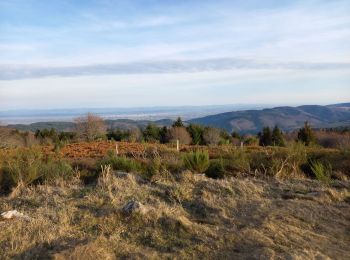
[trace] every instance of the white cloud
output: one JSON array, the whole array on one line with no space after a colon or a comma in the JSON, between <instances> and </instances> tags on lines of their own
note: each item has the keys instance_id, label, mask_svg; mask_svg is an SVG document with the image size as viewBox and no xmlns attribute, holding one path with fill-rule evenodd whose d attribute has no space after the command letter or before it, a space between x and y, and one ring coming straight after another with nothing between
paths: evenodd
<instances>
[{"instance_id":1,"label":"white cloud","mask_svg":"<svg viewBox=\"0 0 350 260\"><path fill-rule=\"evenodd\" d=\"M233 58L221 58L219 59L187 60L175 60L149 61L122 63L104 64L77 66L53 67L18 66L0 66L0 80L11 80L31 78L40 78L53 76L62 77L69 77L89 75L98 75L153 74L176 73L186 73L212 71L220 71L236 69L237 70L254 70L258 69L262 70L266 69L273 70L280 69L291 70L342 70L346 69L350 71L350 62L346 63L289 62L288 61L280 62L259 61Z\"/></svg>"},{"instance_id":2,"label":"white cloud","mask_svg":"<svg viewBox=\"0 0 350 260\"><path fill-rule=\"evenodd\" d=\"M68 1L73 6L69 8L72 15L53 23L49 13L42 12L43 20L34 9L26 11L36 15L32 22L1 23L0 66L0 99L2 107L21 106L47 106L63 104L80 106L90 103L97 106L104 104L113 105L114 98L125 105L158 104L167 101L167 93L182 103L201 102L207 104L241 102L273 102L280 99L323 102L328 96L330 103L349 99L348 87L350 83L349 75L350 53L350 6L348 1L294 1L274 6L268 1L258 5L240 7L233 1L189 1L152 8L148 5L141 8L130 1L108 1L89 8L74 9L72 2ZM264 91L256 91L255 86L263 86ZM169 86L166 93L161 92L164 86ZM55 100L56 96L64 97L64 100ZM319 92L314 90L321 85ZM214 93L215 88L222 90ZM266 4L270 7L260 8ZM23 79L10 81L6 79ZM22 7L21 12L26 13Z\"/></svg>"},{"instance_id":3,"label":"white cloud","mask_svg":"<svg viewBox=\"0 0 350 260\"><path fill-rule=\"evenodd\" d=\"M347 89L350 78L348 71L310 72L287 70L229 70L225 71L213 71L193 73L165 74L157 74L105 76L101 77L97 76L70 77L62 78L52 77L40 79L33 79L14 81L2 81L0 90L2 101L0 105L0 110L19 108L43 108L48 107L52 108L67 107L121 107L167 105L190 105L248 103L283 103L288 104L344 102L350 100L350 94Z\"/></svg>"}]
</instances>

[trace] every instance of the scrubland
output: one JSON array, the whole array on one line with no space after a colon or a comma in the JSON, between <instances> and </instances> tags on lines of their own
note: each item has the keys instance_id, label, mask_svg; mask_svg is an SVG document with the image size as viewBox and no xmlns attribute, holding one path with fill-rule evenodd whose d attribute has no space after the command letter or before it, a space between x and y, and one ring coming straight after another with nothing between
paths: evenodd
<instances>
[{"instance_id":1,"label":"scrubland","mask_svg":"<svg viewBox=\"0 0 350 260\"><path fill-rule=\"evenodd\" d=\"M1 187L0 206L1 212L15 209L29 216L29 220L17 218L0 221L0 259L113 259L117 258L146 259L191 259L195 258L232 259L348 259L350 252L350 181L350 155L348 150L314 148L296 144L286 147L247 147L242 149L228 145L216 146L182 146L179 153L172 145L119 143L117 156L114 142L92 142L71 144L61 148L47 147L4 149L0 150L0 183ZM130 202L137 202L141 207L126 213L123 207Z\"/></svg>"}]
</instances>

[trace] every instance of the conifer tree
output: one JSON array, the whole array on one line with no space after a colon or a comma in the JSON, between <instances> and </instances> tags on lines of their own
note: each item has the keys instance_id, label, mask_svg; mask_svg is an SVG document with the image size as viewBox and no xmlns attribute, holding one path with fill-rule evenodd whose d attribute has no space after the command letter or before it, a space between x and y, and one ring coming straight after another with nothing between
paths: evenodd
<instances>
[{"instance_id":1,"label":"conifer tree","mask_svg":"<svg viewBox=\"0 0 350 260\"><path fill-rule=\"evenodd\" d=\"M307 146L308 146L313 143L316 142L316 138L310 126L307 121L304 123L304 127L299 130L297 139L302 142Z\"/></svg>"},{"instance_id":2,"label":"conifer tree","mask_svg":"<svg viewBox=\"0 0 350 260\"><path fill-rule=\"evenodd\" d=\"M272 135L271 131L269 127L264 127L262 131L258 134L259 140L259 145L264 146L268 146L272 145Z\"/></svg>"},{"instance_id":3,"label":"conifer tree","mask_svg":"<svg viewBox=\"0 0 350 260\"><path fill-rule=\"evenodd\" d=\"M184 127L183 121L182 121L181 117L178 117L176 121L174 122L172 126L175 127Z\"/></svg>"},{"instance_id":4,"label":"conifer tree","mask_svg":"<svg viewBox=\"0 0 350 260\"><path fill-rule=\"evenodd\" d=\"M277 127L279 126L275 126L272 132L272 144L275 146L283 146L285 145L282 131Z\"/></svg>"}]
</instances>

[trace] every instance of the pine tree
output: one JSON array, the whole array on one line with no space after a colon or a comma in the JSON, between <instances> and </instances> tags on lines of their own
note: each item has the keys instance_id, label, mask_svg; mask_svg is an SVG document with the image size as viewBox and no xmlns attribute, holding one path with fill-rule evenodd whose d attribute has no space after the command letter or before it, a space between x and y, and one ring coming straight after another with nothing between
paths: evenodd
<instances>
[{"instance_id":1,"label":"pine tree","mask_svg":"<svg viewBox=\"0 0 350 260\"><path fill-rule=\"evenodd\" d=\"M160 141L161 143L165 143L169 140L167 140L167 136L168 128L165 126L163 126L160 130Z\"/></svg>"},{"instance_id":2,"label":"pine tree","mask_svg":"<svg viewBox=\"0 0 350 260\"><path fill-rule=\"evenodd\" d=\"M242 138L238 132L234 131L233 131L231 135L233 139L234 138L241 140Z\"/></svg>"},{"instance_id":3,"label":"pine tree","mask_svg":"<svg viewBox=\"0 0 350 260\"><path fill-rule=\"evenodd\" d=\"M279 126L275 126L272 132L272 144L275 146L285 146L283 135L282 131L277 127Z\"/></svg>"},{"instance_id":4,"label":"pine tree","mask_svg":"<svg viewBox=\"0 0 350 260\"><path fill-rule=\"evenodd\" d=\"M149 141L153 142L155 141L159 141L160 139L160 131L161 129L159 127L152 123L149 123L146 128L145 128L143 132L144 138L145 140L149 142Z\"/></svg>"},{"instance_id":5,"label":"pine tree","mask_svg":"<svg viewBox=\"0 0 350 260\"><path fill-rule=\"evenodd\" d=\"M307 121L304 123L304 127L299 130L298 135L298 141L304 142L303 143L307 146L308 146L313 143L316 142L316 138L310 126Z\"/></svg>"},{"instance_id":6,"label":"pine tree","mask_svg":"<svg viewBox=\"0 0 350 260\"><path fill-rule=\"evenodd\" d=\"M192 138L192 144L197 145L203 144L204 143L203 139L203 135L204 129L202 126L195 124L190 124L187 128L187 130L190 134Z\"/></svg>"},{"instance_id":7,"label":"pine tree","mask_svg":"<svg viewBox=\"0 0 350 260\"><path fill-rule=\"evenodd\" d=\"M176 121L174 122L172 126L175 127L184 127L183 121L182 121L181 117L178 117Z\"/></svg>"},{"instance_id":8,"label":"pine tree","mask_svg":"<svg viewBox=\"0 0 350 260\"><path fill-rule=\"evenodd\" d=\"M271 131L269 127L264 127L262 131L258 134L259 140L259 145L262 146L268 146L272 145L272 135Z\"/></svg>"}]
</instances>

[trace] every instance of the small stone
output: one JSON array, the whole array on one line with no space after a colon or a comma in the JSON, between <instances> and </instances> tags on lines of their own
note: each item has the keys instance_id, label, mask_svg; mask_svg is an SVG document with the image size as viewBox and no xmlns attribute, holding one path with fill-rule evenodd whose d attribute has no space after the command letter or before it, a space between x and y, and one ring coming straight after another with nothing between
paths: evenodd
<instances>
[{"instance_id":1,"label":"small stone","mask_svg":"<svg viewBox=\"0 0 350 260\"><path fill-rule=\"evenodd\" d=\"M116 177L121 178L127 178L131 175L129 173L125 172L116 172L115 175Z\"/></svg>"},{"instance_id":2,"label":"small stone","mask_svg":"<svg viewBox=\"0 0 350 260\"><path fill-rule=\"evenodd\" d=\"M144 205L137 201L133 200L132 200L130 201L129 201L124 205L122 209L123 213L130 215L130 214L139 213L143 215L143 214L147 213L147 209Z\"/></svg>"},{"instance_id":3,"label":"small stone","mask_svg":"<svg viewBox=\"0 0 350 260\"><path fill-rule=\"evenodd\" d=\"M24 214L19 212L16 210L10 210L12 211L7 211L2 213L1 216L4 219L8 219L19 218L29 221L31 218L29 216L25 215Z\"/></svg>"}]
</instances>

